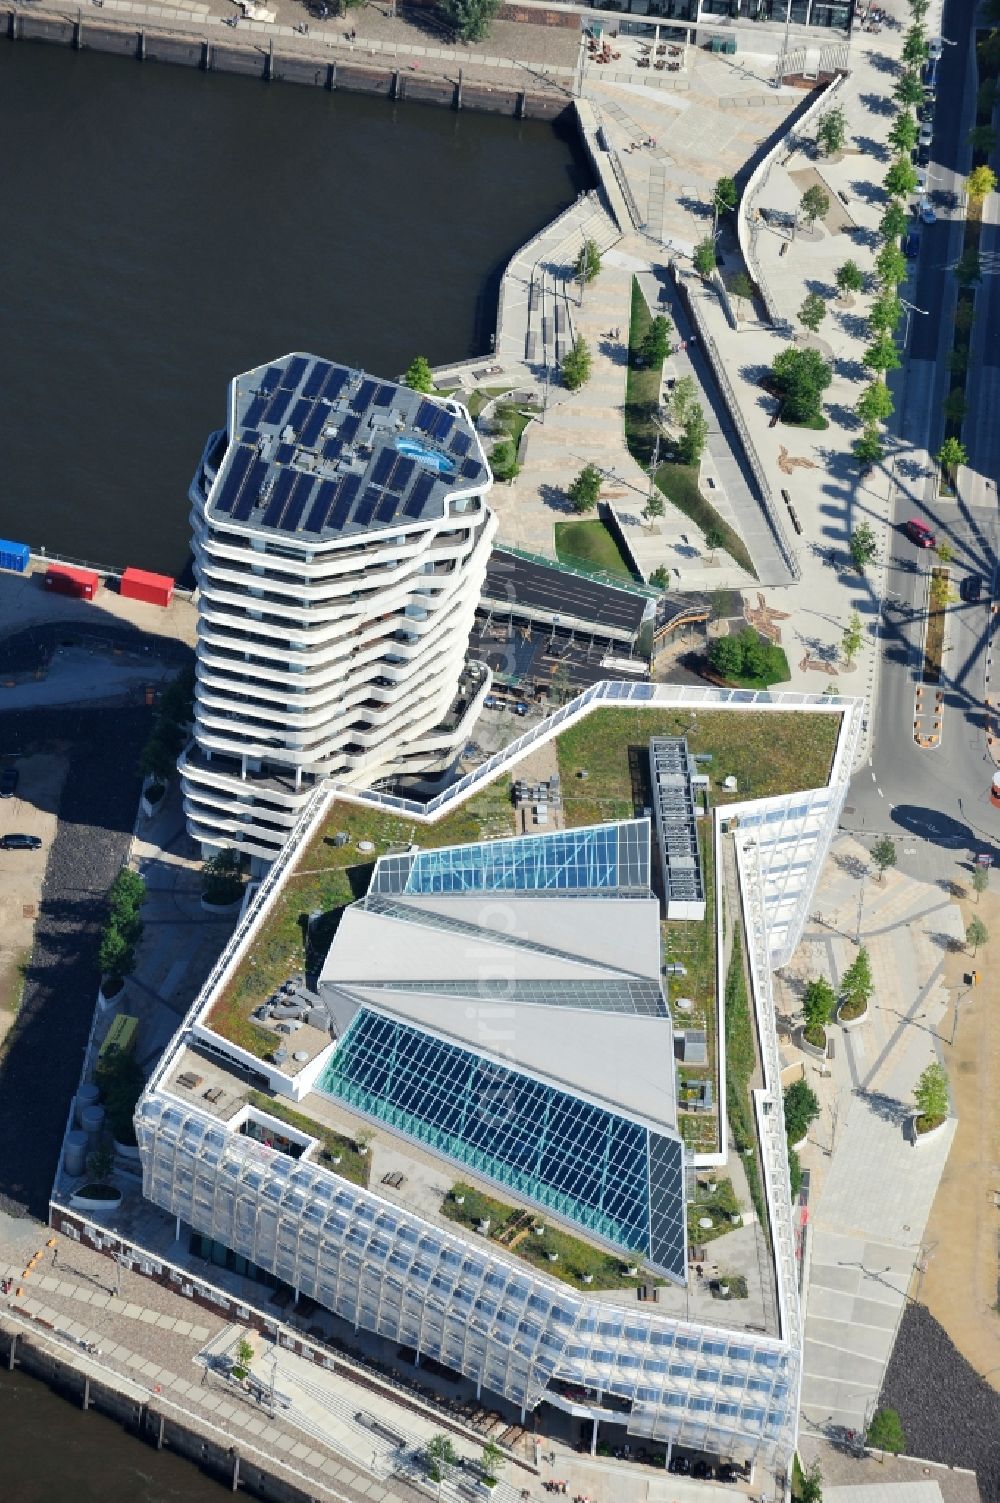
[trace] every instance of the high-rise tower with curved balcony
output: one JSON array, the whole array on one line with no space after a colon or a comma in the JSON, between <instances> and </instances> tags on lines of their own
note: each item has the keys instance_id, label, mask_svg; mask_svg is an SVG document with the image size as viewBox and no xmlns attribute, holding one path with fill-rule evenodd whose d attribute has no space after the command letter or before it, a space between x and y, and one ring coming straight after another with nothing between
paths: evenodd
<instances>
[{"instance_id":1,"label":"high-rise tower with curved balcony","mask_svg":"<svg viewBox=\"0 0 1000 1503\"><path fill-rule=\"evenodd\" d=\"M446 769L462 746L490 685L486 668L467 662L469 636L497 521L485 502L493 479L467 410L455 401L433 398L310 355L294 353L236 377L230 385L227 428L211 435L191 487L194 564L199 606L194 736L179 762L189 831L206 852L235 847L260 866L273 860L318 782L327 779L353 784Z\"/></svg>"}]
</instances>

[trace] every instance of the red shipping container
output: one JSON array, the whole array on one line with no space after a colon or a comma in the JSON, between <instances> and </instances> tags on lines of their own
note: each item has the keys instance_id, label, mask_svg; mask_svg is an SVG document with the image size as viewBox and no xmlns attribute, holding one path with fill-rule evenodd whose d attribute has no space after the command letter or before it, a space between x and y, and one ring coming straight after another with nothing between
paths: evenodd
<instances>
[{"instance_id":1,"label":"red shipping container","mask_svg":"<svg viewBox=\"0 0 1000 1503\"><path fill-rule=\"evenodd\" d=\"M52 564L47 568L44 581L46 588L62 594L90 600L94 598L100 584L100 578L96 572L67 565Z\"/></svg>"},{"instance_id":2,"label":"red shipping container","mask_svg":"<svg viewBox=\"0 0 1000 1503\"><path fill-rule=\"evenodd\" d=\"M172 578L134 568L128 566L121 577L120 588L121 596L165 607L170 605L175 584Z\"/></svg>"}]
</instances>

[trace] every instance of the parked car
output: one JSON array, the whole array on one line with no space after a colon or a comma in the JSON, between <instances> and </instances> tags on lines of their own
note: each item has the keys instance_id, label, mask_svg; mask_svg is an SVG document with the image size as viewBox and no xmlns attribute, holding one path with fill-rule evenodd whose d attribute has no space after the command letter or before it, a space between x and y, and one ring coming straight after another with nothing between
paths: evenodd
<instances>
[{"instance_id":1,"label":"parked car","mask_svg":"<svg viewBox=\"0 0 1000 1503\"><path fill-rule=\"evenodd\" d=\"M671 1458L668 1469L671 1474L682 1476L687 1476L691 1474L691 1463L686 1456L674 1454Z\"/></svg>"},{"instance_id":2,"label":"parked car","mask_svg":"<svg viewBox=\"0 0 1000 1503\"><path fill-rule=\"evenodd\" d=\"M489 709L501 709L501 701L494 696L488 695L484 700L484 708Z\"/></svg>"},{"instance_id":3,"label":"parked car","mask_svg":"<svg viewBox=\"0 0 1000 1503\"><path fill-rule=\"evenodd\" d=\"M928 55L929 61L928 66L937 62L941 57L943 50L943 39L940 35L930 39L928 43Z\"/></svg>"},{"instance_id":4,"label":"parked car","mask_svg":"<svg viewBox=\"0 0 1000 1503\"><path fill-rule=\"evenodd\" d=\"M0 798L12 798L19 783L19 770L15 767L6 767L0 775Z\"/></svg>"},{"instance_id":5,"label":"parked car","mask_svg":"<svg viewBox=\"0 0 1000 1503\"><path fill-rule=\"evenodd\" d=\"M911 518L903 524L903 531L908 538L921 548L932 548L936 546L936 540L935 536L928 526L919 519Z\"/></svg>"},{"instance_id":6,"label":"parked car","mask_svg":"<svg viewBox=\"0 0 1000 1503\"><path fill-rule=\"evenodd\" d=\"M929 57L925 63L922 70L922 82L926 88L936 88L937 81L938 57Z\"/></svg>"},{"instance_id":7,"label":"parked car","mask_svg":"<svg viewBox=\"0 0 1000 1503\"><path fill-rule=\"evenodd\" d=\"M919 215L923 224L930 225L936 223L937 219L937 215L934 206L924 199L919 206Z\"/></svg>"},{"instance_id":8,"label":"parked car","mask_svg":"<svg viewBox=\"0 0 1000 1503\"><path fill-rule=\"evenodd\" d=\"M35 850L41 848L42 842L39 837L22 833L10 833L0 837L0 849L10 850L17 849Z\"/></svg>"},{"instance_id":9,"label":"parked car","mask_svg":"<svg viewBox=\"0 0 1000 1503\"><path fill-rule=\"evenodd\" d=\"M919 146L925 146L929 148L933 139L933 123L932 119L928 118L922 121L918 140Z\"/></svg>"},{"instance_id":10,"label":"parked car","mask_svg":"<svg viewBox=\"0 0 1000 1503\"><path fill-rule=\"evenodd\" d=\"M909 231L904 237L902 243L902 249L905 257L910 260L914 260L919 256L920 244L920 235L915 231Z\"/></svg>"},{"instance_id":11,"label":"parked car","mask_svg":"<svg viewBox=\"0 0 1000 1503\"><path fill-rule=\"evenodd\" d=\"M960 595L963 600L973 604L981 599L983 581L980 575L968 575L960 582Z\"/></svg>"},{"instance_id":12,"label":"parked car","mask_svg":"<svg viewBox=\"0 0 1000 1503\"><path fill-rule=\"evenodd\" d=\"M930 143L924 144L919 144L917 155L917 162L919 166L928 166L930 159Z\"/></svg>"},{"instance_id":13,"label":"parked car","mask_svg":"<svg viewBox=\"0 0 1000 1503\"><path fill-rule=\"evenodd\" d=\"M526 717L529 713L529 706L523 702L516 702L512 707L514 715L520 717Z\"/></svg>"}]
</instances>

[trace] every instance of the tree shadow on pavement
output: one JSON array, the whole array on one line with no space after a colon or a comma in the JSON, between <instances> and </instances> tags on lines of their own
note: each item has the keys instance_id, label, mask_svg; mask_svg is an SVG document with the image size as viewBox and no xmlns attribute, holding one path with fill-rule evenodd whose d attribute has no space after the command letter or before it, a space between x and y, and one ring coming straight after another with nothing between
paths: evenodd
<instances>
[{"instance_id":1,"label":"tree shadow on pavement","mask_svg":"<svg viewBox=\"0 0 1000 1503\"><path fill-rule=\"evenodd\" d=\"M913 1109L911 1105L880 1091L872 1091L860 1086L854 1093L879 1120L902 1126L908 1121Z\"/></svg>"},{"instance_id":2,"label":"tree shadow on pavement","mask_svg":"<svg viewBox=\"0 0 1000 1503\"><path fill-rule=\"evenodd\" d=\"M859 102L870 112L885 117L893 116L896 112L896 106L891 96L883 94L866 93L858 95Z\"/></svg>"}]
</instances>

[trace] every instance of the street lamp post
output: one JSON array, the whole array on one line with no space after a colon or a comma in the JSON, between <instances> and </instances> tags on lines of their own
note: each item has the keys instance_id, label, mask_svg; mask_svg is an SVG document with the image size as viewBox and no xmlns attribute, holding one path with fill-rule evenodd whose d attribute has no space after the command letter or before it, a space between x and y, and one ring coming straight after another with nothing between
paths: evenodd
<instances>
[{"instance_id":1,"label":"street lamp post","mask_svg":"<svg viewBox=\"0 0 1000 1503\"><path fill-rule=\"evenodd\" d=\"M907 346L911 312L924 316L928 316L930 310L924 310L909 302L906 299L900 298L900 302L906 310L906 316L904 325L903 340L904 350Z\"/></svg>"}]
</instances>

